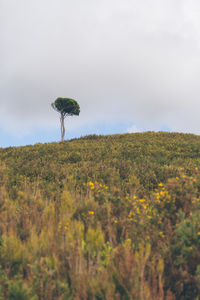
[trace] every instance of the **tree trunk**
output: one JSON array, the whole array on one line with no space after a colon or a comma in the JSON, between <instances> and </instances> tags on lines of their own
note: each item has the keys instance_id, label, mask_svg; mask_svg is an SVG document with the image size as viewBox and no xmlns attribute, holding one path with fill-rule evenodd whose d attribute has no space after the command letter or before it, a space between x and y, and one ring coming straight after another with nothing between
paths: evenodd
<instances>
[{"instance_id":1,"label":"tree trunk","mask_svg":"<svg viewBox=\"0 0 200 300\"><path fill-rule=\"evenodd\" d=\"M62 113L60 118L61 128L61 141L63 142L64 141L65 133L64 119L64 115Z\"/></svg>"}]
</instances>

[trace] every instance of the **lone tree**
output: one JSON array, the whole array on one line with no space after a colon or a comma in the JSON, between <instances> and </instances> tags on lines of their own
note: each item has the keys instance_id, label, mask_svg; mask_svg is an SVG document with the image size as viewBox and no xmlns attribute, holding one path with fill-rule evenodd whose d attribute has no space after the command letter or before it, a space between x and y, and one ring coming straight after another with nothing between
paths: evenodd
<instances>
[{"instance_id":1,"label":"lone tree","mask_svg":"<svg viewBox=\"0 0 200 300\"><path fill-rule=\"evenodd\" d=\"M65 132L65 128L64 121L65 117L68 116L79 115L80 111L80 107L76 100L69 98L63 98L59 97L50 105L54 108L53 109L60 113L61 132L61 141L64 141Z\"/></svg>"}]
</instances>

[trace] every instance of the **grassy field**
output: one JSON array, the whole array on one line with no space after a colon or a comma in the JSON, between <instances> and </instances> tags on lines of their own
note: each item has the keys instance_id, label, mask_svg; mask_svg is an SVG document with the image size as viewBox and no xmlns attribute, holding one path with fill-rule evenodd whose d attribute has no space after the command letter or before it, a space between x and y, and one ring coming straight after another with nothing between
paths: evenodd
<instances>
[{"instance_id":1,"label":"grassy field","mask_svg":"<svg viewBox=\"0 0 200 300\"><path fill-rule=\"evenodd\" d=\"M100 299L133 300L165 300L200 299L200 136L190 134L145 132L141 133L106 136L93 135L60 143L38 144L31 146L0 149L0 299L37 300L65 299L86 300Z\"/></svg>"}]
</instances>

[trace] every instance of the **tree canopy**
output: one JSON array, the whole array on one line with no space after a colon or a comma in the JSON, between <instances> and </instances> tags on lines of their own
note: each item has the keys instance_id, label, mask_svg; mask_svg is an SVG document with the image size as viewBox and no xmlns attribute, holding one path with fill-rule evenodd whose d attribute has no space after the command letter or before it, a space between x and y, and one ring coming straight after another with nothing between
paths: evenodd
<instances>
[{"instance_id":1,"label":"tree canopy","mask_svg":"<svg viewBox=\"0 0 200 300\"><path fill-rule=\"evenodd\" d=\"M71 98L63 98L59 97L51 104L53 108L64 116L64 117L67 116L79 115L80 111L80 107L76 100L75 100Z\"/></svg>"},{"instance_id":2,"label":"tree canopy","mask_svg":"<svg viewBox=\"0 0 200 300\"><path fill-rule=\"evenodd\" d=\"M55 110L60 113L61 132L61 141L64 141L65 132L65 128L64 121L65 117L68 116L79 115L80 111L80 107L76 100L75 100L71 98L62 98L60 97L56 99L51 105L53 108Z\"/></svg>"}]
</instances>

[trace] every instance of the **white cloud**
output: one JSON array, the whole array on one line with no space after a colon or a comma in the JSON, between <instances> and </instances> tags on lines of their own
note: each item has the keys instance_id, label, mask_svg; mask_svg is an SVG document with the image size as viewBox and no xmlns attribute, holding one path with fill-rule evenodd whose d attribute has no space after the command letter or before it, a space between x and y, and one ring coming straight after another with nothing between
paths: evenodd
<instances>
[{"instance_id":1,"label":"white cloud","mask_svg":"<svg viewBox=\"0 0 200 300\"><path fill-rule=\"evenodd\" d=\"M200 133L200 119L198 115L200 108L199 96L200 92L199 78L200 72L200 2L196 0L165 0L101 0L75 0L71 1L57 0L17 0L3 0L1 5L0 16L1 27L0 42L3 46L0 50L0 126L13 133L21 131L28 132L35 127L57 127L57 115L51 110L50 103L59 96L74 97L80 103L81 113L79 117L69 121L72 127L80 127L86 124L102 121L128 121L147 129L154 130L159 129L164 124L173 130Z\"/></svg>"},{"instance_id":2,"label":"white cloud","mask_svg":"<svg viewBox=\"0 0 200 300\"><path fill-rule=\"evenodd\" d=\"M133 125L127 129L127 132L130 133L137 133L142 131L135 126L137 125Z\"/></svg>"}]
</instances>

